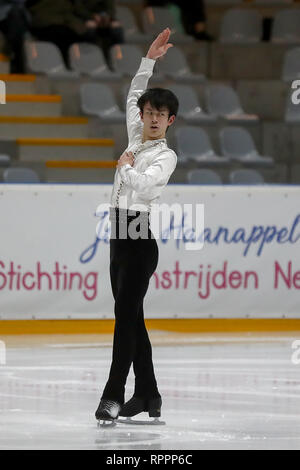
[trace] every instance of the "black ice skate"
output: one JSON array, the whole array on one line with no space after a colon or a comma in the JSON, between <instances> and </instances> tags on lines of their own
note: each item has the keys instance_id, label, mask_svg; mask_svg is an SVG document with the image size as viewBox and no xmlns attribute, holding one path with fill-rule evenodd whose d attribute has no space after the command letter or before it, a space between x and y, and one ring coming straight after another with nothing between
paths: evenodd
<instances>
[{"instance_id":1,"label":"black ice skate","mask_svg":"<svg viewBox=\"0 0 300 470\"><path fill-rule=\"evenodd\" d=\"M148 400L133 396L131 399L122 406L119 415L128 419L118 419L117 423L132 424L140 424L163 425L167 423L158 419L161 415L161 408L162 402L161 398L148 399ZM133 420L130 418L142 412L148 412L149 416L154 418L154 420L150 421Z\"/></svg>"},{"instance_id":2,"label":"black ice skate","mask_svg":"<svg viewBox=\"0 0 300 470\"><path fill-rule=\"evenodd\" d=\"M98 408L95 413L95 416L98 421L98 426L104 427L109 426L111 427L116 425L116 421L119 415L120 410L122 405L118 402L110 400L105 399L101 399Z\"/></svg>"}]
</instances>

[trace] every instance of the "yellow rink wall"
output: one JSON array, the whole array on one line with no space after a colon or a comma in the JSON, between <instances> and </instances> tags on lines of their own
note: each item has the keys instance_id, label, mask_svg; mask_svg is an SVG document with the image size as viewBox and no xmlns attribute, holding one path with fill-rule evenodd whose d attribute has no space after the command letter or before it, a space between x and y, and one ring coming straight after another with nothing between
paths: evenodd
<instances>
[{"instance_id":1,"label":"yellow rink wall","mask_svg":"<svg viewBox=\"0 0 300 470\"><path fill-rule=\"evenodd\" d=\"M147 329L162 330L187 333L228 332L269 332L300 331L300 319L223 319L150 319L146 320ZM0 335L45 334L98 334L113 333L114 327L114 320L5 320L0 322Z\"/></svg>"}]
</instances>

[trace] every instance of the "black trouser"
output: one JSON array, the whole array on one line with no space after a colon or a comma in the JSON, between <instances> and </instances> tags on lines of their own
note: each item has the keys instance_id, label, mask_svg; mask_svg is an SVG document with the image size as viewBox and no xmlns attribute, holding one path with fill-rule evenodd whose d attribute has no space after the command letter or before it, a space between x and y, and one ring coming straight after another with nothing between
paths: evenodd
<instances>
[{"instance_id":1,"label":"black trouser","mask_svg":"<svg viewBox=\"0 0 300 470\"><path fill-rule=\"evenodd\" d=\"M124 403L125 387L127 377L132 363L135 376L135 382L134 395L143 398L154 398L160 396L155 377L152 359L152 349L144 321L143 301L149 286L149 281L158 264L158 248L156 240L147 223L148 239L136 238L120 239L118 229L116 239L110 238L110 273L112 289L115 302L114 312L115 316L115 324L113 344L112 362L108 380L101 398L115 400L122 404Z\"/></svg>"},{"instance_id":2,"label":"black trouser","mask_svg":"<svg viewBox=\"0 0 300 470\"><path fill-rule=\"evenodd\" d=\"M27 32L29 27L29 23L24 11L22 7L17 5L13 5L9 13L5 19L0 22L0 29L4 34L6 39L5 52L6 53L11 56L11 60L10 73L22 73L22 74L26 72L25 65L25 60L23 46L25 33Z\"/></svg>"}]
</instances>

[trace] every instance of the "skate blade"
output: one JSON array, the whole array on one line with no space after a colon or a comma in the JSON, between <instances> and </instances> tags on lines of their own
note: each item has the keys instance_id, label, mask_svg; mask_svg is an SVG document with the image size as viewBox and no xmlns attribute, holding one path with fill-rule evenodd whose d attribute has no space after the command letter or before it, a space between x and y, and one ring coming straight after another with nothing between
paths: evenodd
<instances>
[{"instance_id":1,"label":"skate blade","mask_svg":"<svg viewBox=\"0 0 300 470\"><path fill-rule=\"evenodd\" d=\"M99 419L97 425L97 427L107 428L111 428L116 426L116 424L117 424L115 419L113 420L107 420Z\"/></svg>"},{"instance_id":2,"label":"skate blade","mask_svg":"<svg viewBox=\"0 0 300 470\"><path fill-rule=\"evenodd\" d=\"M134 420L129 417L128 418L122 419L118 419L117 422L118 423L134 425L166 425L166 423L165 421L161 421L157 418L155 418L152 420Z\"/></svg>"}]
</instances>

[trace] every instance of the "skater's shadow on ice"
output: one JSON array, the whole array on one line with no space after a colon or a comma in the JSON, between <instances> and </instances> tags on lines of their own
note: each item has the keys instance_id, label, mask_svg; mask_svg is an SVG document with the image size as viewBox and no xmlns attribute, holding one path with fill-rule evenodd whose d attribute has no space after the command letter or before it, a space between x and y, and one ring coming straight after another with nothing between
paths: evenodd
<instances>
[{"instance_id":1,"label":"skater's shadow on ice","mask_svg":"<svg viewBox=\"0 0 300 470\"><path fill-rule=\"evenodd\" d=\"M143 442L149 443L149 441L153 442L153 441L159 441L164 437L160 434L156 433L134 432L127 430L123 432L116 432L113 430L107 431L109 430L101 430L102 435L95 440L95 444L99 445L114 445L120 443L120 444L129 443L132 445L135 443L141 444ZM157 442L156 446L160 444Z\"/></svg>"}]
</instances>

